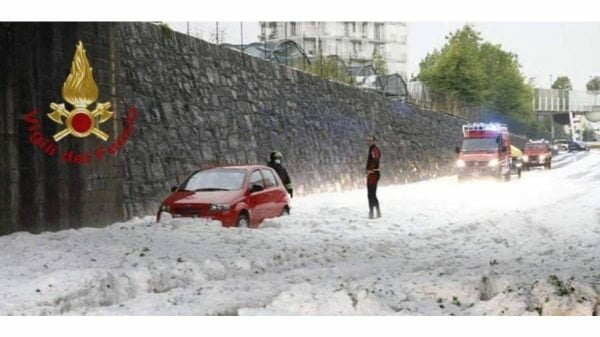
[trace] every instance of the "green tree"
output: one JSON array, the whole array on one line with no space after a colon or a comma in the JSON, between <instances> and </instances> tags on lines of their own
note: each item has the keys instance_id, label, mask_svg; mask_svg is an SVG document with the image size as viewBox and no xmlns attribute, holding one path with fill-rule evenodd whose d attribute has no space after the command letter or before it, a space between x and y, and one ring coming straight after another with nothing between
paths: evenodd
<instances>
[{"instance_id":1,"label":"green tree","mask_svg":"<svg viewBox=\"0 0 600 337\"><path fill-rule=\"evenodd\" d=\"M440 52L435 51L431 54L428 54L425 59L421 62L419 78L431 88L436 93L443 93L463 99L468 103L482 103L484 86L482 66L479 60L480 47L479 42L481 38L479 34L468 25L446 37L447 42Z\"/></svg>"},{"instance_id":2,"label":"green tree","mask_svg":"<svg viewBox=\"0 0 600 337\"><path fill-rule=\"evenodd\" d=\"M434 93L455 97L467 103L476 104L485 109L530 120L532 116L533 89L526 81L520 70L517 55L502 50L501 46L482 41L480 34L468 25L446 37L447 42L440 51L436 50L426 56L420 63L419 80L423 81Z\"/></svg>"},{"instance_id":3,"label":"green tree","mask_svg":"<svg viewBox=\"0 0 600 337\"><path fill-rule=\"evenodd\" d=\"M377 75L387 75L388 71L387 66L387 64L385 60L379 51L377 47L374 47L373 51L372 62L374 68Z\"/></svg>"},{"instance_id":4,"label":"green tree","mask_svg":"<svg viewBox=\"0 0 600 337\"><path fill-rule=\"evenodd\" d=\"M484 76L483 106L491 110L506 114L520 115L526 117L531 117L528 113L532 111L533 88L526 83L525 79L521 73L516 55L502 50L500 45L494 45L490 43L482 43L480 50L480 61L482 65Z\"/></svg>"},{"instance_id":5,"label":"green tree","mask_svg":"<svg viewBox=\"0 0 600 337\"><path fill-rule=\"evenodd\" d=\"M553 89L559 89L572 90L573 88L570 79L566 76L559 76L554 82L551 87Z\"/></svg>"},{"instance_id":6,"label":"green tree","mask_svg":"<svg viewBox=\"0 0 600 337\"><path fill-rule=\"evenodd\" d=\"M586 85L586 89L589 91L600 91L600 77L598 76L594 76Z\"/></svg>"}]
</instances>

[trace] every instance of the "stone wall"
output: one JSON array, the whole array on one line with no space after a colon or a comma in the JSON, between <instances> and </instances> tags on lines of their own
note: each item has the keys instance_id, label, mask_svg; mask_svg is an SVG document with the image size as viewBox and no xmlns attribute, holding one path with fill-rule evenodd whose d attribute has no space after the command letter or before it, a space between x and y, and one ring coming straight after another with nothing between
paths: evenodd
<instances>
[{"instance_id":1,"label":"stone wall","mask_svg":"<svg viewBox=\"0 0 600 337\"><path fill-rule=\"evenodd\" d=\"M381 138L382 160L382 184L401 183L447 174L454 159L453 148L461 142L460 125L464 122L449 115L425 111L367 92L254 58L147 23L0 23L0 136L2 140L0 168L0 234L20 230L36 232L82 226L101 226L133 216L153 214L171 186L181 181L195 168L218 163L225 164L265 163L269 152L276 148L281 151L298 195L318 191L334 191L364 186L364 170L367 152L365 135L374 134ZM32 146L23 116L34 108L39 109L43 133L50 137L58 127L45 116L50 102L63 102L60 92L70 66L77 40L84 42L100 91L99 101L111 101L116 115L109 126L112 136L121 132L124 113L127 107L135 106L139 113L134 132L118 155L90 165L67 164L45 154ZM61 149L92 150L100 141L91 137L80 139L67 138L59 143Z\"/></svg>"},{"instance_id":2,"label":"stone wall","mask_svg":"<svg viewBox=\"0 0 600 337\"><path fill-rule=\"evenodd\" d=\"M129 214L142 214L157 210L159 201L177 181L183 180L195 167L217 162L225 164L265 163L270 150L277 149L281 151L298 194L363 187L367 150L365 135L375 134L381 139L380 144L383 153L382 170L382 185L432 177L447 172L449 162L455 160L453 148L460 144L462 121L448 115L420 110L385 98L375 93L363 91L252 57L152 25L144 24L124 24L119 26L121 49L121 97L143 112L135 136L128 145L124 157L126 161L125 201Z\"/></svg>"}]
</instances>

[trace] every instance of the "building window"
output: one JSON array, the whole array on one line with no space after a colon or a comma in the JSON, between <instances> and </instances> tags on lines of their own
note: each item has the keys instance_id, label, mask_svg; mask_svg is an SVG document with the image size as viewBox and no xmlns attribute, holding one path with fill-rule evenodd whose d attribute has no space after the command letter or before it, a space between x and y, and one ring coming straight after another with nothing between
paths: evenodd
<instances>
[{"instance_id":1,"label":"building window","mask_svg":"<svg viewBox=\"0 0 600 337\"><path fill-rule=\"evenodd\" d=\"M277 25L276 22L270 22L269 25L269 34L268 39L275 39L279 38L277 29Z\"/></svg>"},{"instance_id":2,"label":"building window","mask_svg":"<svg viewBox=\"0 0 600 337\"><path fill-rule=\"evenodd\" d=\"M304 42L305 46L305 52L310 56L316 55L315 54L315 41L313 40L309 40L305 39Z\"/></svg>"},{"instance_id":3,"label":"building window","mask_svg":"<svg viewBox=\"0 0 600 337\"><path fill-rule=\"evenodd\" d=\"M360 41L354 41L352 42L353 52L355 54L359 54L362 50L362 45Z\"/></svg>"},{"instance_id":4,"label":"building window","mask_svg":"<svg viewBox=\"0 0 600 337\"><path fill-rule=\"evenodd\" d=\"M353 34L356 33L356 23L354 22L351 23L352 28L352 32Z\"/></svg>"},{"instance_id":5,"label":"building window","mask_svg":"<svg viewBox=\"0 0 600 337\"><path fill-rule=\"evenodd\" d=\"M374 37L375 40L383 40L383 24L375 24Z\"/></svg>"},{"instance_id":6,"label":"building window","mask_svg":"<svg viewBox=\"0 0 600 337\"><path fill-rule=\"evenodd\" d=\"M327 23L325 22L320 22L318 23L321 33L321 35L323 35L327 36L328 34L327 27Z\"/></svg>"},{"instance_id":7,"label":"building window","mask_svg":"<svg viewBox=\"0 0 600 337\"><path fill-rule=\"evenodd\" d=\"M350 35L350 24L349 22L345 22L344 25L344 35L345 37L349 37Z\"/></svg>"},{"instance_id":8,"label":"building window","mask_svg":"<svg viewBox=\"0 0 600 337\"><path fill-rule=\"evenodd\" d=\"M291 36L296 36L297 34L296 26L296 22L291 22L290 27L291 32Z\"/></svg>"},{"instance_id":9,"label":"building window","mask_svg":"<svg viewBox=\"0 0 600 337\"><path fill-rule=\"evenodd\" d=\"M376 53L382 56L383 57L385 57L384 53L385 51L384 44L382 43L374 43L373 46L373 51L374 55Z\"/></svg>"},{"instance_id":10,"label":"building window","mask_svg":"<svg viewBox=\"0 0 600 337\"><path fill-rule=\"evenodd\" d=\"M345 53L345 48L344 50L345 45L342 43L342 39L340 38L336 38L335 43L334 47L333 45L333 51L332 49L333 54L338 55L341 53ZM331 54L331 53L332 52L328 53Z\"/></svg>"},{"instance_id":11,"label":"building window","mask_svg":"<svg viewBox=\"0 0 600 337\"><path fill-rule=\"evenodd\" d=\"M405 35L401 36L401 43L402 45L406 45L407 43L407 37L408 36Z\"/></svg>"}]
</instances>

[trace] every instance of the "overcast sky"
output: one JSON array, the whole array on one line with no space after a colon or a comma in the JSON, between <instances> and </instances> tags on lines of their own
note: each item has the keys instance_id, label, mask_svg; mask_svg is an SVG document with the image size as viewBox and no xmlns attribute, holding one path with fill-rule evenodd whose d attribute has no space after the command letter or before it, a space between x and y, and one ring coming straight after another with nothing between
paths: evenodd
<instances>
[{"instance_id":1,"label":"overcast sky","mask_svg":"<svg viewBox=\"0 0 600 337\"><path fill-rule=\"evenodd\" d=\"M600 22L550 23L468 22L481 32L484 40L497 44L501 44L504 49L517 54L525 76L534 78L536 87L550 87L550 80L560 75L570 76L575 90L585 90L585 85L592 75L600 76ZM440 48L445 42L444 36L463 26L466 22L409 22L408 51L408 74L417 73L420 60L429 52L436 48ZM215 22L190 22L190 33L206 40L214 39ZM220 31L224 31L225 42L239 44L241 35L240 22L219 22ZM243 43L257 42L260 31L258 22L243 22ZM169 22L170 26L179 31L187 32L187 23Z\"/></svg>"}]
</instances>

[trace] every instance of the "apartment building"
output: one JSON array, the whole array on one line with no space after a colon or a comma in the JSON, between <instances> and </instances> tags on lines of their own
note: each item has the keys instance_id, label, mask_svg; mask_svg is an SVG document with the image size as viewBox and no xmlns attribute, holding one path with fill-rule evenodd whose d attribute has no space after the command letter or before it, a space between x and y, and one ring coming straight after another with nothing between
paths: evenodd
<instances>
[{"instance_id":1,"label":"apartment building","mask_svg":"<svg viewBox=\"0 0 600 337\"><path fill-rule=\"evenodd\" d=\"M407 66L407 43L408 25L403 22L310 22L260 22L261 32L259 38L263 41L283 40L287 39L292 40L302 47L310 59L314 58L321 52L323 56L337 55L349 66L357 66L371 63L375 49L385 59L389 74L398 73L406 80Z\"/></svg>"}]
</instances>

